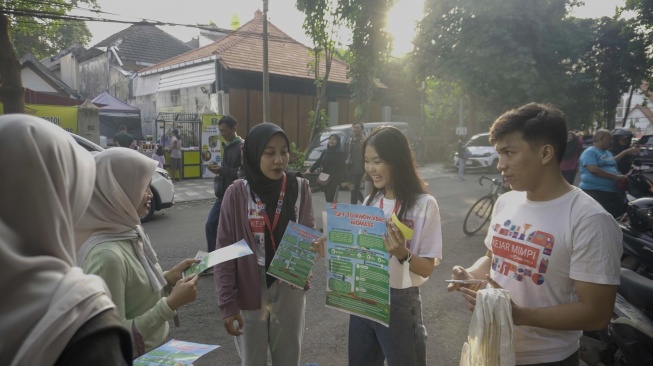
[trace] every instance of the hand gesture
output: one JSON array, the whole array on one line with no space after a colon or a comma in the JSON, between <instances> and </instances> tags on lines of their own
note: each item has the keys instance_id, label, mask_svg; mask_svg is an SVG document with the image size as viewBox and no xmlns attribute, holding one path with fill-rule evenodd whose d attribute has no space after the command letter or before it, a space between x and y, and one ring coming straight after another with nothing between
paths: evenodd
<instances>
[{"instance_id":1,"label":"hand gesture","mask_svg":"<svg viewBox=\"0 0 653 366\"><path fill-rule=\"evenodd\" d=\"M311 243L311 250L317 252L318 252L318 256L315 258L314 263L319 259L326 256L325 255L326 235L325 235L320 238L316 240Z\"/></svg>"},{"instance_id":2,"label":"hand gesture","mask_svg":"<svg viewBox=\"0 0 653 366\"><path fill-rule=\"evenodd\" d=\"M409 251L405 244L405 239L400 231L392 221L391 219L386 219L386 225L387 231L384 237L384 242L388 253L394 256L399 259L407 258Z\"/></svg>"},{"instance_id":3,"label":"hand gesture","mask_svg":"<svg viewBox=\"0 0 653 366\"><path fill-rule=\"evenodd\" d=\"M221 172L221 166L216 164L209 164L208 166L207 164L207 169L213 173L216 174L220 174Z\"/></svg>"},{"instance_id":4,"label":"hand gesture","mask_svg":"<svg viewBox=\"0 0 653 366\"><path fill-rule=\"evenodd\" d=\"M164 274L164 278L165 278L169 286L174 286L179 280L183 278L183 271L195 263L200 262L200 259L191 258L187 258L169 270Z\"/></svg>"},{"instance_id":5,"label":"hand gesture","mask_svg":"<svg viewBox=\"0 0 653 366\"><path fill-rule=\"evenodd\" d=\"M191 302L195 301L197 292L197 285L199 277L198 275L193 275L179 280L174 287L167 299L168 306L173 310L176 310L180 307Z\"/></svg>"},{"instance_id":6,"label":"hand gesture","mask_svg":"<svg viewBox=\"0 0 653 366\"><path fill-rule=\"evenodd\" d=\"M242 335L243 322L242 318L240 314L236 314L234 315L223 319L223 321L225 328L229 334L236 336L238 336ZM239 323L237 327L234 326L234 322L235 322Z\"/></svg>"}]
</instances>

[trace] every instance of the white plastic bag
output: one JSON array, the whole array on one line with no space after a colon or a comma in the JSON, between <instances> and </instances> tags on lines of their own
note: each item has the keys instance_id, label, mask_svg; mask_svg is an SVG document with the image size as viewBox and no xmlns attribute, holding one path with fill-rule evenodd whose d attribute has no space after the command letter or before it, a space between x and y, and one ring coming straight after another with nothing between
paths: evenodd
<instances>
[{"instance_id":1,"label":"white plastic bag","mask_svg":"<svg viewBox=\"0 0 653 366\"><path fill-rule=\"evenodd\" d=\"M511 314L511 305L509 292L502 289L489 288L481 290L477 293L476 306L469 325L468 340L462 347L460 366L514 366L516 362L513 344L513 324Z\"/></svg>"}]
</instances>

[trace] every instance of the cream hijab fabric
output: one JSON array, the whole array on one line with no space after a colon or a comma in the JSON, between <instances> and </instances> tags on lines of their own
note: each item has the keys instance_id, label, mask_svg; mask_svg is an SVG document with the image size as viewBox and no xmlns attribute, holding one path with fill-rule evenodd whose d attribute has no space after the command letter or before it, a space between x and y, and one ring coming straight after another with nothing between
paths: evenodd
<instances>
[{"instance_id":1,"label":"cream hijab fabric","mask_svg":"<svg viewBox=\"0 0 653 366\"><path fill-rule=\"evenodd\" d=\"M133 150L125 148L112 148L95 155L97 174L94 190L90 205L84 217L77 227L77 236L80 241L86 239L80 249L77 261L78 265L82 266L88 255L96 245L110 241L131 240L135 253L147 274L154 292L160 291L167 284L159 269L155 265L159 262L148 238L140 224L140 220L137 210L158 164L157 162Z\"/></svg>"},{"instance_id":2,"label":"cream hijab fabric","mask_svg":"<svg viewBox=\"0 0 653 366\"><path fill-rule=\"evenodd\" d=\"M32 116L13 114L0 116L0 173L0 263L3 273L0 277L0 292L4 295L0 304L0 359L4 365L52 365L78 329L90 319L101 312L116 306L110 301L104 282L98 276L84 275L79 268L74 268L76 249L73 227L82 217L90 201L95 177L95 165L91 154L79 146L68 133L48 121Z\"/></svg>"}]
</instances>

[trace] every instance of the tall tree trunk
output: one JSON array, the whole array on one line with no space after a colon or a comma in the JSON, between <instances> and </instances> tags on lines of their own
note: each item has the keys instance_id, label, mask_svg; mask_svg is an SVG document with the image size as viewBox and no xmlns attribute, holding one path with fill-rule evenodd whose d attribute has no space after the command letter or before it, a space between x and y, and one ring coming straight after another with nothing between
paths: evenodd
<instances>
[{"instance_id":1,"label":"tall tree trunk","mask_svg":"<svg viewBox=\"0 0 653 366\"><path fill-rule=\"evenodd\" d=\"M5 114L16 113L24 113L24 100L23 102L24 89L22 85L21 70L20 64L9 33L9 28L10 22L8 17L4 14L0 16L0 98L3 102Z\"/></svg>"},{"instance_id":2,"label":"tall tree trunk","mask_svg":"<svg viewBox=\"0 0 653 366\"><path fill-rule=\"evenodd\" d=\"M633 87L632 85L630 91L625 108L624 115L622 123L623 128L629 128L626 126L626 122L629 115L631 102L632 102L632 99L635 89L634 85Z\"/></svg>"}]
</instances>

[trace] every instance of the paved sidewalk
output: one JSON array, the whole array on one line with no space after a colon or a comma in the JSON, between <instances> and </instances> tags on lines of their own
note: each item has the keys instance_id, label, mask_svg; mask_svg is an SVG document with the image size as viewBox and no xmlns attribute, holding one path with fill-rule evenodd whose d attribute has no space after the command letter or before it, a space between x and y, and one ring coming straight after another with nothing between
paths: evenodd
<instances>
[{"instance_id":1,"label":"paved sidewalk","mask_svg":"<svg viewBox=\"0 0 653 366\"><path fill-rule=\"evenodd\" d=\"M195 179L188 179L175 183L175 202L182 202L202 200L215 198L213 186L213 179L201 178ZM434 163L419 167L420 174L424 180L429 180L439 178L451 178L457 176L457 171L449 170L450 171L445 170L442 163ZM347 191L341 191L340 195L345 195L348 201L349 195Z\"/></svg>"}]
</instances>

